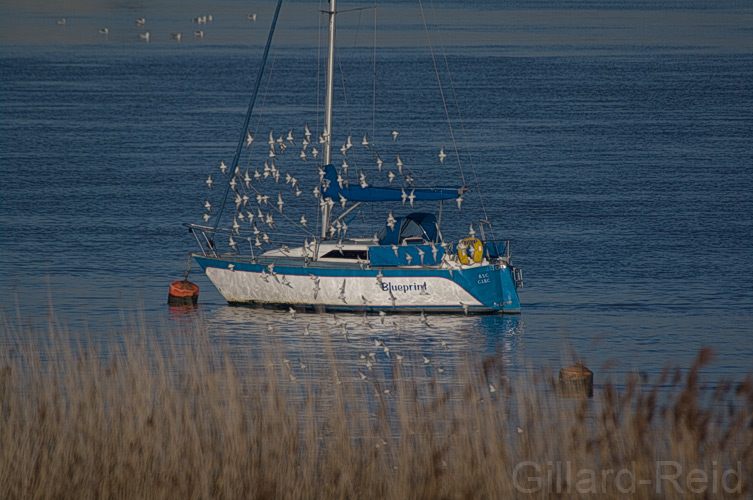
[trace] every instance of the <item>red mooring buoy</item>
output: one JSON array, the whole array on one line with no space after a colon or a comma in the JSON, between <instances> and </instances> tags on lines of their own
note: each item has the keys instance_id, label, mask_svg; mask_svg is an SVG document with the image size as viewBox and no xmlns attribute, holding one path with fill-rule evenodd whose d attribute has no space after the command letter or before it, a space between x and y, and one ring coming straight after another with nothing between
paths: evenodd
<instances>
[{"instance_id":1,"label":"red mooring buoy","mask_svg":"<svg viewBox=\"0 0 753 500\"><path fill-rule=\"evenodd\" d=\"M194 306L198 303L199 288L197 285L187 280L182 280L180 281L175 281L170 284L168 299L168 305L173 306Z\"/></svg>"}]
</instances>

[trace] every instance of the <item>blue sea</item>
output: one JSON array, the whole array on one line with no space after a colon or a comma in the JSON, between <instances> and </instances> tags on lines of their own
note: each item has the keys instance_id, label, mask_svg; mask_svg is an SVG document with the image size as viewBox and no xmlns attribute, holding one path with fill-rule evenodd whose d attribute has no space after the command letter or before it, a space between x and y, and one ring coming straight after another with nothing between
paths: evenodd
<instances>
[{"instance_id":1,"label":"blue sea","mask_svg":"<svg viewBox=\"0 0 753 500\"><path fill-rule=\"evenodd\" d=\"M382 341L420 366L423 355L454 369L470 356L498 356L511 371L561 367L580 359L596 373L596 384L637 372L657 376L666 366L688 368L702 346L712 347L715 357L704 373L711 379L742 379L753 367L753 5L749 2L435 2L409 6L402 2L361 3L339 17L335 133L338 144L351 134L360 141L363 134L413 165L420 184L458 184L458 171L437 163L438 148L452 149L448 115L471 194L461 213L449 209L443 217L445 234L462 237L472 212L493 222L494 237L511 240L513 262L524 270L520 316L428 316L428 326L417 316L314 315L229 307L194 263L189 279L202 288L196 310L172 310L166 303L169 283L183 278L189 253L200 249L182 223L200 223L210 193L203 180L234 155L275 5L258 1L253 9L240 2L121 4L50 6L39 2L8 2L0 5L0 169L0 310L4 350L54 329L53 343L94 343L107 350L144 331L160 342L211 342L242 354L268 338L310 360L323 356L322 340L331 339L340 358L356 360ZM251 122L260 144L272 129L277 135L322 123L324 20L318 2L285 3ZM381 226L390 207L365 209L358 217ZM315 221L314 201L308 189L297 204L309 203ZM212 21L199 25L191 19L212 12ZM242 168L260 166L260 161L243 159ZM364 153L353 170L368 167Z\"/></svg>"}]
</instances>

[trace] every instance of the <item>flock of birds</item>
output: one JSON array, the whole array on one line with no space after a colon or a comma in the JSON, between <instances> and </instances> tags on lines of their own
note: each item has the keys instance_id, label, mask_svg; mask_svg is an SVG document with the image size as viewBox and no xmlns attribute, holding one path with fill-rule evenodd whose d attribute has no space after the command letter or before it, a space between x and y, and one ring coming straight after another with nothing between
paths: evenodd
<instances>
[{"instance_id":1,"label":"flock of birds","mask_svg":"<svg viewBox=\"0 0 753 500\"><path fill-rule=\"evenodd\" d=\"M201 16L195 17L192 20L193 23L199 25L205 25L214 21L213 14L206 14ZM148 43L151 39L151 35L149 31L142 31L139 35L140 39ZM170 34L170 38L179 42L183 39L183 32L174 32ZM147 25L146 18L142 17L135 20L136 27L143 28ZM110 27L103 27L98 30L100 34L106 37L110 35ZM203 29L196 29L193 33L195 38L203 38L205 33ZM61 18L56 21L57 25L64 26L68 24L67 18ZM257 13L252 13L247 16L248 20L255 23L257 19Z\"/></svg>"},{"instance_id":2,"label":"flock of birds","mask_svg":"<svg viewBox=\"0 0 753 500\"><path fill-rule=\"evenodd\" d=\"M308 226L306 215L291 217L287 208L286 196L298 197L304 192L297 177L277 166L277 161L290 148L301 147L297 157L304 161L319 158L320 152L317 146L325 142L325 137L320 134L317 140L306 123L300 140L296 139L292 130L278 135L270 131L267 141L268 149L263 164L252 169L250 165L243 170L237 165L232 173L229 166L222 160L219 165L221 177L219 181L223 188L229 185L229 195L236 206L228 242L232 250L239 252L237 239L250 229L252 235L247 238L251 245L261 248L272 243L269 233L276 229L276 218L282 217L310 236L314 236ZM400 185L402 205L414 206L415 196L415 174L402 160L398 152L393 166L387 166L365 133L360 143L374 158L378 172L386 175L387 184L395 188L395 179L402 179ZM325 178L325 169L317 164L318 182L310 192L320 207L326 204L332 209L337 203L345 210L348 200L338 192L339 200L334 200L324 195L331 181ZM339 165L336 181L341 189L350 187L348 162L354 145L353 137L349 135L340 148L342 159ZM347 222L337 219L330 228L330 236L341 241L347 235L348 227ZM208 223L214 215L212 203L207 199L204 203L203 221ZM357 185L363 188L370 187L365 171L360 168ZM204 181L210 190L218 183L217 173L213 172ZM278 189L276 196L271 196L262 191L266 181L272 181L272 189ZM257 142L250 132L246 132L245 148L250 148ZM391 210L386 220L387 225L394 229L396 220ZM444 163L446 156L443 147L437 156L440 162ZM459 194L456 202L458 209L462 209L463 194ZM397 142L399 131L391 131L392 141ZM306 238L303 247L305 252L312 243ZM476 233L471 223L471 235ZM283 189L287 189L289 194L283 195ZM282 188L282 179L288 188ZM283 252L287 247L283 245Z\"/></svg>"}]
</instances>

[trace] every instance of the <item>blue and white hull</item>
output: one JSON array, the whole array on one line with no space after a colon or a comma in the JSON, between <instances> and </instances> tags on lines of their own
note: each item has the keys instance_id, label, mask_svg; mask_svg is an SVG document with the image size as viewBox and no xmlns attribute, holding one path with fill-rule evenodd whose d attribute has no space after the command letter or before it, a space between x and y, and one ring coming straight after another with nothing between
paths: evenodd
<instances>
[{"instance_id":1,"label":"blue and white hull","mask_svg":"<svg viewBox=\"0 0 753 500\"><path fill-rule=\"evenodd\" d=\"M230 304L287 307L304 310L333 311L364 311L478 313L520 313L520 304L512 268L503 263L467 266L405 267L372 268L361 264L348 266L320 261L304 263L304 259L290 258L258 259L255 263L250 259L230 254L217 257L196 254L195 258L217 289Z\"/></svg>"}]
</instances>

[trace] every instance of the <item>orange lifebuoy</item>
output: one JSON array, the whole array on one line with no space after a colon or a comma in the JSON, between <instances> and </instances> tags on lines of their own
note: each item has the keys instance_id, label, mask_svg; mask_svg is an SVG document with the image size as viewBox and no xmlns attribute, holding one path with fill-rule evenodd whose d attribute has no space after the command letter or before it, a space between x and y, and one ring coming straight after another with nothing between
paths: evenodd
<instances>
[{"instance_id":1,"label":"orange lifebuoy","mask_svg":"<svg viewBox=\"0 0 753 500\"><path fill-rule=\"evenodd\" d=\"M457 250L458 258L461 264L466 265L472 262L477 263L481 262L483 255L483 243L477 238L465 238L459 242Z\"/></svg>"}]
</instances>

